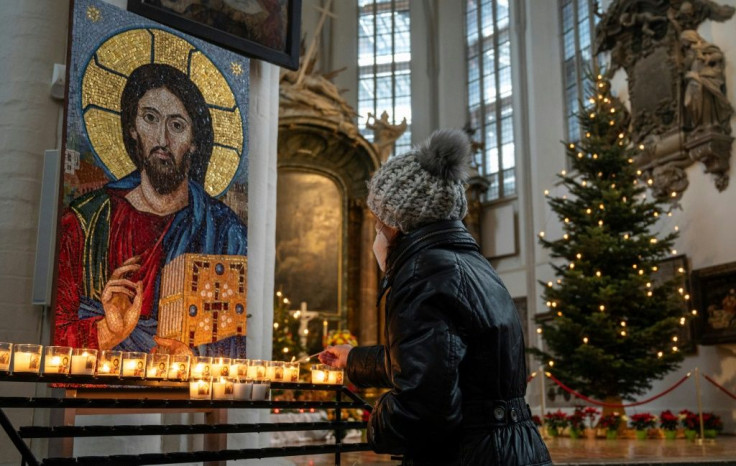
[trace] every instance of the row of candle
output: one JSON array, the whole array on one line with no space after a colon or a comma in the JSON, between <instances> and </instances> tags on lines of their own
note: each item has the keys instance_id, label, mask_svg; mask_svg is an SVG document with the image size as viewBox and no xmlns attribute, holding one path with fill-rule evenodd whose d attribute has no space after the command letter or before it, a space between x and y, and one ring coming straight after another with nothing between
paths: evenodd
<instances>
[{"instance_id":1,"label":"row of candle","mask_svg":"<svg viewBox=\"0 0 736 466\"><path fill-rule=\"evenodd\" d=\"M108 376L186 381L190 379L203 380L211 380L232 375L239 381L249 380L254 381L299 382L299 362L292 362L240 359L217 357L161 354L159 353L127 352L58 346L46 346L31 344L17 344L0 342L0 372L10 372L11 360L14 373L34 373ZM312 384L343 384L343 371L323 364L313 364L311 368Z\"/></svg>"},{"instance_id":2,"label":"row of candle","mask_svg":"<svg viewBox=\"0 0 736 466\"><path fill-rule=\"evenodd\" d=\"M129 352L58 346L46 346L31 344L16 344L0 342L0 372L10 372L12 359L12 373L34 373L108 376L186 381L190 378L194 379L226 377L232 374L240 379L265 380L284 382L299 382L299 363L292 362L240 359L221 357L173 355L157 353Z\"/></svg>"}]
</instances>

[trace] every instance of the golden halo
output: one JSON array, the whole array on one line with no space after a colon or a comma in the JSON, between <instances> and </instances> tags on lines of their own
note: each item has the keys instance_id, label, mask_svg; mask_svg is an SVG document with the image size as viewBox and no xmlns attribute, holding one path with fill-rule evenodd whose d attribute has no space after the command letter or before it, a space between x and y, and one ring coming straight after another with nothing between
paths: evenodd
<instances>
[{"instance_id":1,"label":"golden halo","mask_svg":"<svg viewBox=\"0 0 736 466\"><path fill-rule=\"evenodd\" d=\"M120 179L134 171L135 167L124 146L120 117L120 98L128 77L135 69L145 64L157 63L170 65L185 73L200 90L210 111L214 134L213 148L204 183L205 190L212 196L218 196L228 188L239 167L243 144L243 125L240 111L231 88L222 74L203 52L184 39L160 29L148 28L129 30L112 36L99 47L89 61L83 75L81 103L83 118L91 146L99 159L115 179Z\"/></svg>"}]
</instances>

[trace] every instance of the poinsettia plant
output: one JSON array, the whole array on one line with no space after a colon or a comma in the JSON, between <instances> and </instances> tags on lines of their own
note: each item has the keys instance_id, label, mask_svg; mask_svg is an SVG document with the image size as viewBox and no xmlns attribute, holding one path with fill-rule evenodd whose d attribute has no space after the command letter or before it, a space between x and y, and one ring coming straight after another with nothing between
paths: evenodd
<instances>
[{"instance_id":1,"label":"poinsettia plant","mask_svg":"<svg viewBox=\"0 0 736 466\"><path fill-rule=\"evenodd\" d=\"M532 418L533 423L538 427L542 425L542 422L541 418L537 415L533 415Z\"/></svg>"},{"instance_id":2,"label":"poinsettia plant","mask_svg":"<svg viewBox=\"0 0 736 466\"><path fill-rule=\"evenodd\" d=\"M650 413L646 412L642 413L633 414L630 419L630 423L632 427L636 430L644 430L654 428L656 425L656 417Z\"/></svg>"},{"instance_id":3,"label":"poinsettia plant","mask_svg":"<svg viewBox=\"0 0 736 466\"><path fill-rule=\"evenodd\" d=\"M585 416L583 408L579 406L575 408L574 412L567 417L570 425L570 428L574 430L581 431L585 429Z\"/></svg>"},{"instance_id":4,"label":"poinsettia plant","mask_svg":"<svg viewBox=\"0 0 736 466\"><path fill-rule=\"evenodd\" d=\"M714 430L721 431L723 428L723 424L720 417L712 413L703 413L703 419L704 429L709 430Z\"/></svg>"},{"instance_id":5,"label":"poinsettia plant","mask_svg":"<svg viewBox=\"0 0 736 466\"><path fill-rule=\"evenodd\" d=\"M559 428L561 429L566 427L570 424L567 415L563 411L559 410L555 412L549 412L545 414L545 426L552 428Z\"/></svg>"},{"instance_id":6,"label":"poinsettia plant","mask_svg":"<svg viewBox=\"0 0 736 466\"><path fill-rule=\"evenodd\" d=\"M685 429L690 430L699 430L699 418L697 414L686 409L679 412L679 416L681 424Z\"/></svg>"},{"instance_id":7,"label":"poinsettia plant","mask_svg":"<svg viewBox=\"0 0 736 466\"><path fill-rule=\"evenodd\" d=\"M597 408L591 407L584 407L583 412L584 416L588 419L589 427L592 428L594 427L596 417L600 414L600 412Z\"/></svg>"},{"instance_id":8,"label":"poinsettia plant","mask_svg":"<svg viewBox=\"0 0 736 466\"><path fill-rule=\"evenodd\" d=\"M614 412L604 416L602 416L599 422L599 426L606 429L610 431L616 431L620 426L622 419L621 413Z\"/></svg>"},{"instance_id":9,"label":"poinsettia plant","mask_svg":"<svg viewBox=\"0 0 736 466\"><path fill-rule=\"evenodd\" d=\"M660 415L660 427L665 430L676 430L679 420L678 416L676 416L669 410L664 410Z\"/></svg>"}]
</instances>

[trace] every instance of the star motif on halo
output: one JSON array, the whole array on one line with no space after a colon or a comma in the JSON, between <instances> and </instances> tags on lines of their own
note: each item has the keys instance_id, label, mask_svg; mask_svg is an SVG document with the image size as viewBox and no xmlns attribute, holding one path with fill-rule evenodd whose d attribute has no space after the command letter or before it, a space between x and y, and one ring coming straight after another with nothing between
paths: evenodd
<instances>
[{"instance_id":1,"label":"star motif on halo","mask_svg":"<svg viewBox=\"0 0 736 466\"><path fill-rule=\"evenodd\" d=\"M93 6L88 6L86 11L86 15L89 20L93 22L98 22L101 18L101 12L97 7Z\"/></svg>"},{"instance_id":2,"label":"star motif on halo","mask_svg":"<svg viewBox=\"0 0 736 466\"><path fill-rule=\"evenodd\" d=\"M239 76L243 73L243 68L241 64L236 62L231 62L231 71L234 75Z\"/></svg>"}]
</instances>

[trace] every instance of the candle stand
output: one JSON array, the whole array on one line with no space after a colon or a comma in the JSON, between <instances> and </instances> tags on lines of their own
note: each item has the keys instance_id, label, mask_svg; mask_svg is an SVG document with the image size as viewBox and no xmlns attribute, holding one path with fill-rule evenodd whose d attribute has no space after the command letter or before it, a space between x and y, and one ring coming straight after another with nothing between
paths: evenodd
<instances>
[{"instance_id":1,"label":"candle stand","mask_svg":"<svg viewBox=\"0 0 736 466\"><path fill-rule=\"evenodd\" d=\"M327 390L336 393L333 401L288 401L188 400L189 382L118 379L109 376L103 377L79 375L19 373L15 374L0 374L0 382L28 382L72 385L85 388L74 391L74 397L14 397L0 396L0 424L21 456L24 465L132 465L204 462L222 462L232 460L324 454L335 454L335 465L340 465L340 454L346 452L371 450L367 443L342 443L343 432L348 429L365 429L367 423L342 421L341 410L359 408L371 410L372 406L342 385L271 382L271 389L292 390ZM36 458L26 443L25 439L40 438L51 439L89 437L204 434L223 438L223 434L289 431L306 431L311 430L332 430L335 434L335 443L244 449L227 449L223 442L205 442L205 451L98 456ZM170 425L79 426L71 425L14 427L5 413L5 408L45 408L67 410L85 410L109 413L146 410L155 412L178 411L214 411L232 409L333 409L336 421L241 424L225 423ZM115 386L117 395L127 386L126 398L105 396L105 387ZM89 390L99 385L99 392L93 396Z\"/></svg>"}]
</instances>

